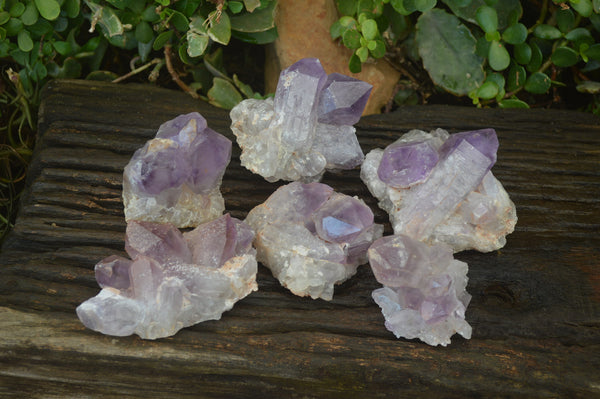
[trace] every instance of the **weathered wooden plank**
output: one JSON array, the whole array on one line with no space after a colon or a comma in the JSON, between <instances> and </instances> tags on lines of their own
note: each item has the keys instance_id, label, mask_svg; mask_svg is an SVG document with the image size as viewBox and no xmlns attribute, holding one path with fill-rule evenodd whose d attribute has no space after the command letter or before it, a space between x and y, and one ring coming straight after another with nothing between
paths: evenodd
<instances>
[{"instance_id":1,"label":"weathered wooden plank","mask_svg":"<svg viewBox=\"0 0 600 399\"><path fill-rule=\"evenodd\" d=\"M54 81L44 90L38 143L17 225L1 249L0 273L0 397L20 392L29 397L57 396L180 397L336 397L458 396L587 397L600 396L600 223L600 119L592 115L558 110L483 110L442 106L406 107L393 114L363 118L358 126L359 139L364 151L385 146L407 130L444 128L452 132L494 126L501 142L495 172L516 203L520 221L504 249L486 255L470 251L457 255L470 264L468 291L474 296L466 316L474 328L471 341L455 338L449 348L431 348L417 341L397 340L383 327L383 318L369 294L378 285L368 267L360 267L357 276L337 288L332 302L295 297L280 286L267 269L259 267L259 291L242 300L219 321L204 322L158 342L101 336L84 328L73 313L77 304L98 292L92 265L109 254L123 252L124 223L120 195L122 169L135 149L153 136L159 124L181 113L199 110L214 129L232 138L227 112L194 101L183 94L144 85L121 86L81 81ZM278 184L268 183L239 166L239 149L235 147L222 187L227 209L240 218L274 191ZM326 174L324 182L347 194L358 195L372 207L379 222L388 221L354 171Z\"/></svg>"}]
</instances>

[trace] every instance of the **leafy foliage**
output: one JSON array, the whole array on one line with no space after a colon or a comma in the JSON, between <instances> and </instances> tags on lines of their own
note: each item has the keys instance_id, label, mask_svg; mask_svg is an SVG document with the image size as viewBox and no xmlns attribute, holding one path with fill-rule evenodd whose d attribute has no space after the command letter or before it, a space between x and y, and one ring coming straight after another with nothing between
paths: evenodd
<instances>
[{"instance_id":1,"label":"leafy foliage","mask_svg":"<svg viewBox=\"0 0 600 399\"><path fill-rule=\"evenodd\" d=\"M420 64L436 86L457 96L468 95L477 106L494 103L501 107L527 107L545 99L556 88L567 85L576 86L578 91L597 95L600 75L600 0L540 0L541 6L533 7L536 14L525 17L522 2L514 0L335 0L341 17L331 27L331 37L340 41L353 52L348 64L352 72L359 72L363 63L395 53L399 49ZM405 93L399 98L415 98Z\"/></svg>"}]
</instances>

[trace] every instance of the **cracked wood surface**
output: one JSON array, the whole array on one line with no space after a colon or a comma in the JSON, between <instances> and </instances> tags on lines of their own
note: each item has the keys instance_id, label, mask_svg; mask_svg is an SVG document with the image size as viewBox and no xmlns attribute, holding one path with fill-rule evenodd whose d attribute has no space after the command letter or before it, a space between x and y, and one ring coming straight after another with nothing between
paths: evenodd
<instances>
[{"instance_id":1,"label":"cracked wood surface","mask_svg":"<svg viewBox=\"0 0 600 399\"><path fill-rule=\"evenodd\" d=\"M38 140L19 217L0 254L0 397L203 397L214 398L285 397L309 398L420 397L600 397L600 119L588 114L555 110L498 110L434 106L401 108L397 113L362 118L356 129L364 151L387 145L407 130L443 128L453 132L489 127L497 129L500 143L497 165L492 169L516 203L519 221L505 248L491 253L464 252L456 256L470 265L468 290L473 296L466 319L474 327L471 341L456 336L448 347L430 347L417 340L396 339L385 329L380 311L369 295L378 285L367 265L360 267L357 275L337 288L332 302L295 297L279 285L266 268L259 266L258 291L239 302L219 320L204 322L157 341L105 336L83 328L74 313L75 306L100 291L93 277L93 264L113 253L124 254L124 223L121 198L121 171L134 151L153 136L159 124L180 114L198 110L207 118L210 127L232 139L227 112L193 100L184 94L147 85L119 85L82 81L52 81L44 90L40 115ZM239 149L234 144L233 157L222 184L227 211L242 219L251 208L265 200L277 187L239 166ZM362 197L391 232L386 217L354 171L326 174L324 182L345 193Z\"/></svg>"}]
</instances>

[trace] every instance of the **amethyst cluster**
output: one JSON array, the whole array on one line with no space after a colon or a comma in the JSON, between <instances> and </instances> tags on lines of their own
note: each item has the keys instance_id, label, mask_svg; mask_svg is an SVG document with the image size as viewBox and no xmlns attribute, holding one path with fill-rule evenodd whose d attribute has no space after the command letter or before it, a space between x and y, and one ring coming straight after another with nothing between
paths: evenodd
<instances>
[{"instance_id":1,"label":"amethyst cluster","mask_svg":"<svg viewBox=\"0 0 600 399\"><path fill-rule=\"evenodd\" d=\"M271 270L281 284L297 295L328 300L332 299L335 284L339 284L355 274L358 266L366 262L366 252L371 243L383 234L383 226L374 223L373 211L359 199L335 192L330 186L315 182L306 184L295 182L279 188L262 204L251 210L247 217L246 221L256 232L255 244L259 261Z\"/></svg>"},{"instance_id":2,"label":"amethyst cluster","mask_svg":"<svg viewBox=\"0 0 600 399\"><path fill-rule=\"evenodd\" d=\"M471 327L465 320L465 312L471 297L466 291L468 267L466 263L453 259L451 248L443 244L428 245L405 235L394 235L381 238L374 242L368 251L368 258L375 277L385 287L373 290L372 297L381 308L385 319L386 328L394 333L397 337L418 338L430 345L446 345L450 343L450 337L457 332L467 339L471 338Z\"/></svg>"},{"instance_id":3,"label":"amethyst cluster","mask_svg":"<svg viewBox=\"0 0 600 399\"><path fill-rule=\"evenodd\" d=\"M207 122L200 114L193 112L176 118L161 125L154 139L150 140L140 149L136 151L124 171L123 182L123 198L126 220L140 220L175 224L178 227L193 227L222 215L225 208L220 186L224 172L230 160L232 142L222 135L207 127Z\"/></svg>"},{"instance_id":4,"label":"amethyst cluster","mask_svg":"<svg viewBox=\"0 0 600 399\"><path fill-rule=\"evenodd\" d=\"M279 180L298 181L318 181L326 169L351 169L361 164L364 158L352 125L358 122L366 104L372 88L368 83L337 73L327 75L318 59L308 58L299 61L281 72L274 99L259 100L255 99L244 100L231 111L232 130L242 150L241 164L271 182Z\"/></svg>"},{"instance_id":5,"label":"amethyst cluster","mask_svg":"<svg viewBox=\"0 0 600 399\"><path fill-rule=\"evenodd\" d=\"M374 148L367 156L361 170L361 177L371 192L379 201L379 206L388 212L395 233L407 235L430 244L444 243L453 248L454 252L471 249L487 252L499 249L506 244L505 236L513 231L517 219L515 207L499 181L495 178L490 170L496 160L498 141L494 129L486 129L459 133L451 135L440 128L429 133L417 130L409 132L383 150Z\"/></svg>"},{"instance_id":6,"label":"amethyst cluster","mask_svg":"<svg viewBox=\"0 0 600 399\"><path fill-rule=\"evenodd\" d=\"M127 224L125 248L131 259L113 255L99 262L95 267L96 280L102 289L99 294L78 306L77 315L86 327L109 335L122 336L136 334L145 339L154 339L172 335L182 328L207 320L220 319L222 313L232 308L235 302L257 289L255 278L257 270L256 251L252 248L253 232L245 223L226 214L189 232L181 233L174 225L149 222L132 221Z\"/></svg>"}]
</instances>

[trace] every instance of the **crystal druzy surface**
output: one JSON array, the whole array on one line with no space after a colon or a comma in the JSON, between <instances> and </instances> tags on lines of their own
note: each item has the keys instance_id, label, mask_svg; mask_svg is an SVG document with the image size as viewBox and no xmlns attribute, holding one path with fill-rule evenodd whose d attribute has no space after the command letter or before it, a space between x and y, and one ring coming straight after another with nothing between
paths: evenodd
<instances>
[{"instance_id":1,"label":"crystal druzy surface","mask_svg":"<svg viewBox=\"0 0 600 399\"><path fill-rule=\"evenodd\" d=\"M428 245L404 235L385 236L375 241L368 251L369 261L376 279L385 287L373 290L372 297L381 308L386 321L385 326L399 338L418 338L430 345L446 345L450 343L450 337L457 332L467 339L471 337L471 327L465 320L465 312L471 297L466 291L468 267L466 263L454 259L451 248L444 244Z\"/></svg>"},{"instance_id":2,"label":"crystal druzy surface","mask_svg":"<svg viewBox=\"0 0 600 399\"><path fill-rule=\"evenodd\" d=\"M326 169L351 169L361 164L364 156L356 137L353 125L359 120L370 94L372 85L338 73L327 75L318 59L308 58L299 61L281 72L274 99L259 100L253 99L244 100L231 110L232 129L242 150L241 159L242 165L272 182L282 179L290 181L301 180L306 182L319 180Z\"/></svg>"},{"instance_id":3,"label":"crystal druzy surface","mask_svg":"<svg viewBox=\"0 0 600 399\"><path fill-rule=\"evenodd\" d=\"M269 268L281 284L297 295L328 300L332 299L335 284L339 284L355 274L358 266L366 262L366 252L371 243L382 235L383 227L373 223L373 212L359 199L335 192L330 186L315 182L306 184L294 182L279 188L262 204L251 210L247 217L246 221L256 232L254 243L257 249L257 259Z\"/></svg>"},{"instance_id":4,"label":"crystal druzy surface","mask_svg":"<svg viewBox=\"0 0 600 399\"><path fill-rule=\"evenodd\" d=\"M232 308L235 302L257 289L255 278L257 270L256 251L251 247L254 233L247 224L226 214L191 231L182 234L174 225L149 222L130 221L127 226L125 248L131 259L113 255L99 262L95 267L96 280L102 289L99 294L78 306L77 315L86 327L108 335L123 336L134 334L146 339L154 339L173 335L182 328L207 320L220 319L222 313Z\"/></svg>"},{"instance_id":5,"label":"crystal druzy surface","mask_svg":"<svg viewBox=\"0 0 600 399\"><path fill-rule=\"evenodd\" d=\"M205 119L199 114L195 112L180 116L161 125L154 139L150 140L140 149L136 151L124 171L123 182L123 198L126 220L140 220L164 223L171 223L178 227L193 227L220 216L224 210L224 203L220 190L221 181L231 155L231 141L208 127Z\"/></svg>"},{"instance_id":6,"label":"crystal druzy surface","mask_svg":"<svg viewBox=\"0 0 600 399\"><path fill-rule=\"evenodd\" d=\"M417 130L410 131L385 149L373 149L366 157L361 170L361 177L371 192L379 201L379 206L388 212L395 233L407 235L430 244L447 243L456 252L467 249L474 249L485 252L497 250L506 244L506 235L512 232L517 220L515 207L500 182L495 178L490 170L496 160L498 141L494 129L477 130L450 135L441 128L428 133Z\"/></svg>"}]
</instances>

